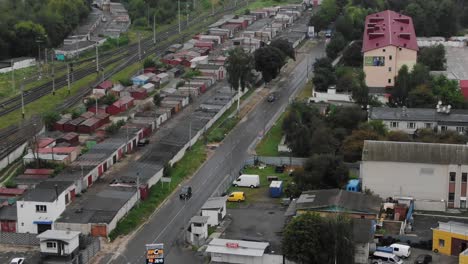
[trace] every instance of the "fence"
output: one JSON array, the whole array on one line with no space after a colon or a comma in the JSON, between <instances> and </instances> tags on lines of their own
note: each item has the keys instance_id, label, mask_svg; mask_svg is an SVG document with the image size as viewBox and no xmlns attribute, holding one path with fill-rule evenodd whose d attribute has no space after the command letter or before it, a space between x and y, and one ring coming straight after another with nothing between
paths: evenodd
<instances>
[{"instance_id":1,"label":"fence","mask_svg":"<svg viewBox=\"0 0 468 264\"><path fill-rule=\"evenodd\" d=\"M38 235L36 234L24 233L18 233L0 232L0 244L22 245L26 245L29 246L34 245L39 245L39 240L36 236Z\"/></svg>"},{"instance_id":2,"label":"fence","mask_svg":"<svg viewBox=\"0 0 468 264\"><path fill-rule=\"evenodd\" d=\"M267 165L280 166L284 165L291 166L303 166L307 160L307 158L289 157L277 157L257 156L253 156L244 161L244 166L247 165L253 165L257 162L262 163Z\"/></svg>"}]
</instances>

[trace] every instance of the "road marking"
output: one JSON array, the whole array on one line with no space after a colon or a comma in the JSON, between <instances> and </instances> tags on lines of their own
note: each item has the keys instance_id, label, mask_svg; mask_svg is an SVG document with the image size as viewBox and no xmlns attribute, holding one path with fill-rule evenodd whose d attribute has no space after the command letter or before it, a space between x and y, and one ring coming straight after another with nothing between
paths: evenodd
<instances>
[{"instance_id":1,"label":"road marking","mask_svg":"<svg viewBox=\"0 0 468 264\"><path fill-rule=\"evenodd\" d=\"M158 239L165 231L173 222L186 206L187 203L185 202L181 209L178 212L164 228L154 240L153 243L155 243Z\"/></svg>"}]
</instances>

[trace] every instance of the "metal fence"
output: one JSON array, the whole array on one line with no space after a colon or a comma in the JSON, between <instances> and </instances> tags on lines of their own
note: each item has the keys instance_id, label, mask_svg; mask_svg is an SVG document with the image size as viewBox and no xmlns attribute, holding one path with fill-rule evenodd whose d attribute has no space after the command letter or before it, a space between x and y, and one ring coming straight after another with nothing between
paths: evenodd
<instances>
[{"instance_id":1,"label":"metal fence","mask_svg":"<svg viewBox=\"0 0 468 264\"><path fill-rule=\"evenodd\" d=\"M244 166L247 165L253 165L257 163L262 163L267 165L278 166L286 165L287 166L303 166L307 160L307 158L289 157L278 157L258 156L253 156L244 161Z\"/></svg>"},{"instance_id":2,"label":"metal fence","mask_svg":"<svg viewBox=\"0 0 468 264\"><path fill-rule=\"evenodd\" d=\"M0 232L0 244L21 245L39 245L39 240L36 236L38 234L22 233L21 233Z\"/></svg>"}]
</instances>

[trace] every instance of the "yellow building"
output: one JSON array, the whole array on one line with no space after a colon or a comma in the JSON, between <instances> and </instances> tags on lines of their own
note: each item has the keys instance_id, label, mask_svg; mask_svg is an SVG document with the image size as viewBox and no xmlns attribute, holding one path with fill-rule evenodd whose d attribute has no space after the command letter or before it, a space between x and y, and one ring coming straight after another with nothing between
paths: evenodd
<instances>
[{"instance_id":1,"label":"yellow building","mask_svg":"<svg viewBox=\"0 0 468 264\"><path fill-rule=\"evenodd\" d=\"M461 253L460 252L459 259L459 264L468 264L468 249L466 250Z\"/></svg>"},{"instance_id":2,"label":"yellow building","mask_svg":"<svg viewBox=\"0 0 468 264\"><path fill-rule=\"evenodd\" d=\"M410 71L416 63L417 59L418 46L416 36L411 17L405 16L390 10L380 12L368 15L365 22L365 30L363 36L363 43L362 50L364 58L363 69L366 77L365 80L368 87L390 87L394 86L395 79L401 67L406 64Z\"/></svg>"},{"instance_id":3,"label":"yellow building","mask_svg":"<svg viewBox=\"0 0 468 264\"><path fill-rule=\"evenodd\" d=\"M439 222L439 227L433 229L433 244L432 248L434 252L437 252L445 255L449 255L458 256L467 249L468 241L468 224L461 223L452 221L446 222L448 223ZM460 263L462 263L462 258L460 258ZM468 261L464 258L467 264L468 264Z\"/></svg>"}]
</instances>

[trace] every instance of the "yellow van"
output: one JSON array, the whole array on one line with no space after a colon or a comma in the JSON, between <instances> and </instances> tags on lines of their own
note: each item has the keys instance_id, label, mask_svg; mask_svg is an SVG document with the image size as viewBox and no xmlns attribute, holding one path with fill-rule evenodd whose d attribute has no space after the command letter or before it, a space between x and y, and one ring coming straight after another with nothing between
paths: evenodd
<instances>
[{"instance_id":1,"label":"yellow van","mask_svg":"<svg viewBox=\"0 0 468 264\"><path fill-rule=\"evenodd\" d=\"M240 202L245 200L245 196L244 192L232 192L228 197L227 201L232 202Z\"/></svg>"}]
</instances>

